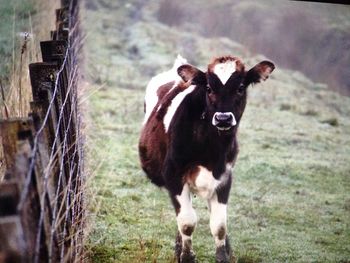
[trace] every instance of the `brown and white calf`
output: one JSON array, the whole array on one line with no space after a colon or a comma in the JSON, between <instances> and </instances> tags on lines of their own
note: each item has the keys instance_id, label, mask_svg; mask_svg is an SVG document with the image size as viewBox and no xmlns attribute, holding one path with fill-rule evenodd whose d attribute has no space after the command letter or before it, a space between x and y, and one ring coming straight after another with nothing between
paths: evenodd
<instances>
[{"instance_id":1,"label":"brown and white calf","mask_svg":"<svg viewBox=\"0 0 350 263\"><path fill-rule=\"evenodd\" d=\"M139 144L139 152L142 168L153 183L167 189L175 209L178 228L175 251L178 262L195 262L195 256L192 247L191 237L197 222L197 217L191 201L191 193L195 194L207 200L210 213L210 229L216 243L216 262L230 262L232 255L227 233L227 206L232 179L232 170L238 151L238 146L236 138L237 129L246 105L247 93L247 87L251 84L266 80L274 68L274 64L268 61L263 61L247 71L239 58L230 56L217 57L209 64L206 73L189 64L185 59L178 57L172 69L156 76L151 80L147 87L145 99L145 118Z\"/></svg>"}]
</instances>

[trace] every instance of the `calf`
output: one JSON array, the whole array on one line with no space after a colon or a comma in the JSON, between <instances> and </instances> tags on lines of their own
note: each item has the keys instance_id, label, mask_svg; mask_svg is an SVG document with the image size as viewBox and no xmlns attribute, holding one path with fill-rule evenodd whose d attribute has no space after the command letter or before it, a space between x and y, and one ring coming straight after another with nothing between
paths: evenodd
<instances>
[{"instance_id":1,"label":"calf","mask_svg":"<svg viewBox=\"0 0 350 263\"><path fill-rule=\"evenodd\" d=\"M142 168L153 183L167 189L175 209L178 229L175 247L175 252L178 262L195 262L195 255L192 249L192 242L191 237L197 222L197 217L191 201L191 192L207 200L210 213L210 229L215 241L217 262L230 262L232 255L227 233L227 207L232 179L232 168L235 162L238 151L238 146L236 137L238 126L246 105L247 93L247 87L262 80L266 80L274 69L274 64L268 61L262 61L246 72L244 65L239 58L231 56L217 57L209 64L206 73L189 64L185 59L178 57L172 69L153 78L147 87L145 102L145 118L139 144L139 152Z\"/></svg>"}]
</instances>

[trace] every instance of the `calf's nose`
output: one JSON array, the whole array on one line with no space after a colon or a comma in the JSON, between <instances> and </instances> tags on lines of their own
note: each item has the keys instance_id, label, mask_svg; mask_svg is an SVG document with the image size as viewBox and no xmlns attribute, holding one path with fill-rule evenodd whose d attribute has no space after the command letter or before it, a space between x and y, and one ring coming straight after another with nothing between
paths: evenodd
<instances>
[{"instance_id":1,"label":"calf's nose","mask_svg":"<svg viewBox=\"0 0 350 263\"><path fill-rule=\"evenodd\" d=\"M216 120L216 121L220 122L224 122L231 123L233 119L233 114L230 112L218 112L216 113L215 113L214 117Z\"/></svg>"},{"instance_id":2,"label":"calf's nose","mask_svg":"<svg viewBox=\"0 0 350 263\"><path fill-rule=\"evenodd\" d=\"M212 122L212 124L218 128L218 129L222 129L227 130L236 125L236 120L232 112L216 112L213 117Z\"/></svg>"}]
</instances>

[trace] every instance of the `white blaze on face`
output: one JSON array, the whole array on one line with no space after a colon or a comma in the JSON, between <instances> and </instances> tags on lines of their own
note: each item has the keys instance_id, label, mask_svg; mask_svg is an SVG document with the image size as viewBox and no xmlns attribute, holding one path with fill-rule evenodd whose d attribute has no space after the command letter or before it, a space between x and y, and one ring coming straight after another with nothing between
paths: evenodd
<instances>
[{"instance_id":1,"label":"white blaze on face","mask_svg":"<svg viewBox=\"0 0 350 263\"><path fill-rule=\"evenodd\" d=\"M214 67L214 72L218 77L224 86L230 77L236 70L236 61L229 60L224 63L216 64Z\"/></svg>"},{"instance_id":2,"label":"white blaze on face","mask_svg":"<svg viewBox=\"0 0 350 263\"><path fill-rule=\"evenodd\" d=\"M163 121L166 133L167 132L168 132L169 127L172 120L176 112L176 111L186 96L192 92L195 88L195 86L193 85L191 85L183 91L178 94L172 101L171 104L168 109Z\"/></svg>"}]
</instances>

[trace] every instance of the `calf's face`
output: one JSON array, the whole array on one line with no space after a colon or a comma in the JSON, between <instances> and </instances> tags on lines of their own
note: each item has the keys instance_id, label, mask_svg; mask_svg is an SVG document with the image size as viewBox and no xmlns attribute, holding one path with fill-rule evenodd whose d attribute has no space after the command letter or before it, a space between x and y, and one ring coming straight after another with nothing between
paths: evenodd
<instances>
[{"instance_id":1,"label":"calf's face","mask_svg":"<svg viewBox=\"0 0 350 263\"><path fill-rule=\"evenodd\" d=\"M269 61L262 61L248 71L245 71L244 64L236 57L227 56L214 59L208 66L207 72L205 73L190 65L183 65L178 68L178 73L185 82L190 81L192 85L196 85L206 90L206 116L219 131L228 131L239 122L245 108L247 95L247 87L251 84L259 82L268 78L270 74L275 68L273 63Z\"/></svg>"}]
</instances>

